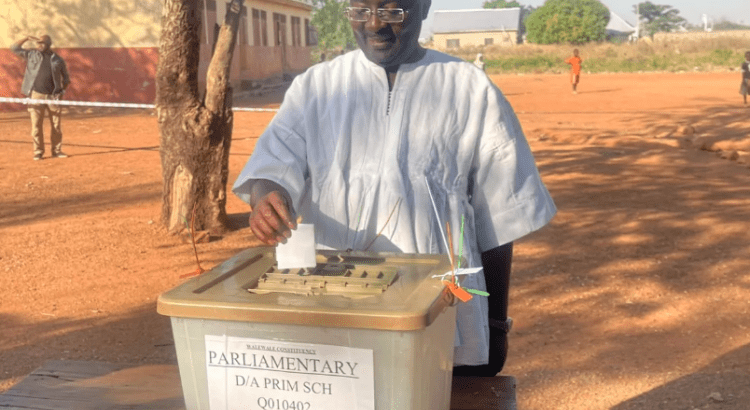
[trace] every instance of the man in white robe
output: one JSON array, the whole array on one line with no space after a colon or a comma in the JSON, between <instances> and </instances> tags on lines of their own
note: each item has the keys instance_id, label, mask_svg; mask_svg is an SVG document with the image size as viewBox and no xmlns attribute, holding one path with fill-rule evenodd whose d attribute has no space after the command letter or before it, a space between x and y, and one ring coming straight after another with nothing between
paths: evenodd
<instances>
[{"instance_id":1,"label":"man in white robe","mask_svg":"<svg viewBox=\"0 0 750 410\"><path fill-rule=\"evenodd\" d=\"M328 248L412 253L448 253L441 235L447 220L452 225L453 245L459 244L461 220L464 216L463 252L470 268L484 266L484 271L466 278L463 287L490 291L490 298L478 297L458 306L457 341L453 363L468 368L468 374L493 376L503 368L507 347L507 305L512 241L544 226L557 211L541 179L517 118L504 96L483 72L470 63L419 46L418 39L422 21L427 15L431 0L396 0L387 3L376 0L352 0L347 12L360 49L312 67L293 81L277 114L259 140L253 153L232 190L252 207L250 226L257 238L271 246L284 241L296 226L294 215L301 215L306 223L315 223L317 245ZM435 215L429 192L433 195L439 218Z\"/></svg>"}]
</instances>

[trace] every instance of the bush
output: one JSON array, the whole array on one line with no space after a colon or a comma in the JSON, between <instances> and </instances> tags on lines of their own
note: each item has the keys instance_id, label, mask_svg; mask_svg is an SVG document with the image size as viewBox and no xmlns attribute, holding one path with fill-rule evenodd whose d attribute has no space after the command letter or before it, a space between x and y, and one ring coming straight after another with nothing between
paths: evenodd
<instances>
[{"instance_id":1,"label":"bush","mask_svg":"<svg viewBox=\"0 0 750 410\"><path fill-rule=\"evenodd\" d=\"M486 60L486 68L489 69L497 68L501 71L526 72L531 72L540 73L549 71L559 64L559 60L558 59L548 55L537 55L539 56L525 57L511 57L500 60Z\"/></svg>"},{"instance_id":2,"label":"bush","mask_svg":"<svg viewBox=\"0 0 750 410\"><path fill-rule=\"evenodd\" d=\"M711 52L711 58L714 63L720 64L728 64L731 60L734 54L733 50L723 49L716 49Z\"/></svg>"},{"instance_id":3,"label":"bush","mask_svg":"<svg viewBox=\"0 0 750 410\"><path fill-rule=\"evenodd\" d=\"M549 0L530 15L526 21L527 37L530 42L541 44L560 44L565 43L578 44L606 40L606 27L610 18L609 10L597 0Z\"/></svg>"}]
</instances>

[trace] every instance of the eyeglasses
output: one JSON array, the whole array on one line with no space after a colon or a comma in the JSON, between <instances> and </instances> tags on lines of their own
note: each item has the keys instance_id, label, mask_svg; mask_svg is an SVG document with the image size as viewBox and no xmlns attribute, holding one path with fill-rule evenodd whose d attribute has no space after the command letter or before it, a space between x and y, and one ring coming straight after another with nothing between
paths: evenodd
<instances>
[{"instance_id":1,"label":"eyeglasses","mask_svg":"<svg viewBox=\"0 0 750 410\"><path fill-rule=\"evenodd\" d=\"M376 13L379 20L385 23L400 23L404 21L408 11L401 8L377 8ZM347 7L344 11L345 16L351 21L362 22L367 22L372 14L372 10L369 8L351 7Z\"/></svg>"}]
</instances>

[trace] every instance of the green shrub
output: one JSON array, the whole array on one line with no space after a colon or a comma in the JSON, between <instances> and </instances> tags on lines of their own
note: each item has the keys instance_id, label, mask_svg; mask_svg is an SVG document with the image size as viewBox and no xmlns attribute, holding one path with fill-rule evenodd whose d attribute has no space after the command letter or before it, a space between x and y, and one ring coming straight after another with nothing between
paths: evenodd
<instances>
[{"instance_id":1,"label":"green shrub","mask_svg":"<svg viewBox=\"0 0 750 410\"><path fill-rule=\"evenodd\" d=\"M716 49L711 52L711 58L713 63L720 64L729 64L732 58L735 53L731 50L725 49Z\"/></svg>"},{"instance_id":2,"label":"green shrub","mask_svg":"<svg viewBox=\"0 0 750 410\"><path fill-rule=\"evenodd\" d=\"M603 41L606 36L606 27L610 18L610 11L597 0L547 0L544 5L530 14L526 21L527 37L530 42L541 44L560 44L564 43L577 44L582 44L593 41Z\"/></svg>"}]
</instances>

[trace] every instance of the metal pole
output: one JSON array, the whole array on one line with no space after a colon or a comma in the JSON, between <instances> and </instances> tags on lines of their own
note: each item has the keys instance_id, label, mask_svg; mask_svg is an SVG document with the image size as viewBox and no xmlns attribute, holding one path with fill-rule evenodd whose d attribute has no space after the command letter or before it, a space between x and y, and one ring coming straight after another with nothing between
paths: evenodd
<instances>
[{"instance_id":1,"label":"metal pole","mask_svg":"<svg viewBox=\"0 0 750 410\"><path fill-rule=\"evenodd\" d=\"M637 41L640 37L640 21L639 4L641 3L637 3L636 5L637 9L637 13L636 32L636 39Z\"/></svg>"}]
</instances>

